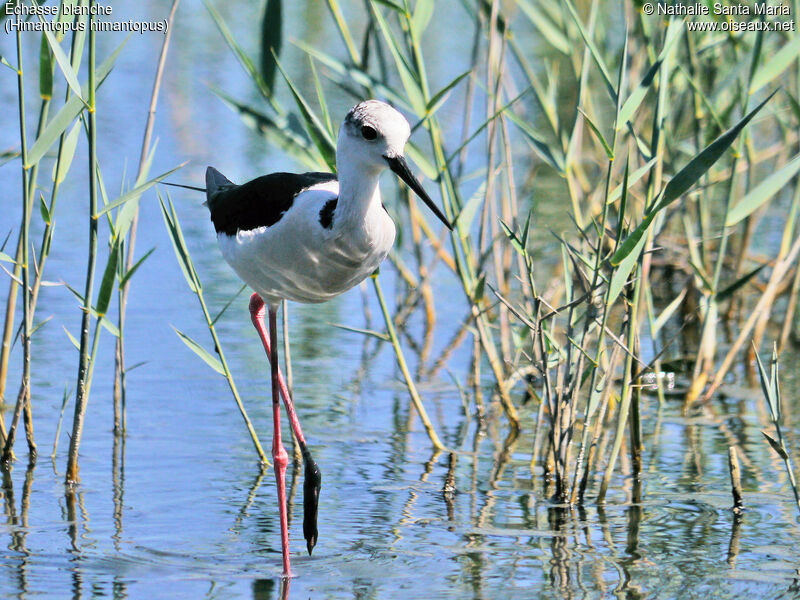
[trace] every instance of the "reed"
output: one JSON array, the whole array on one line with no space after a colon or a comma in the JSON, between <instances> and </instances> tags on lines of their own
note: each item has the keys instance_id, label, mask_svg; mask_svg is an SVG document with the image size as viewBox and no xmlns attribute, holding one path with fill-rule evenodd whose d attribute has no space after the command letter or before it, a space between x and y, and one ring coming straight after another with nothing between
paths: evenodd
<instances>
[{"instance_id":1,"label":"reed","mask_svg":"<svg viewBox=\"0 0 800 600\"><path fill-rule=\"evenodd\" d=\"M16 430L21 414L25 409L26 432L28 436L29 453L33 459L36 455L36 446L33 439L32 420L30 405L30 313L30 291L29 282L30 276L28 247L29 243L30 213L29 187L31 183L27 167L27 139L25 123L25 110L21 39L21 31L16 31L18 104L19 110L20 154L22 166L22 219L20 239L21 251L17 252L22 280L23 323L22 327L23 363L22 380L12 420L7 433L3 431L3 445L2 461L7 463L11 461Z\"/></svg>"},{"instance_id":2,"label":"reed","mask_svg":"<svg viewBox=\"0 0 800 600\"><path fill-rule=\"evenodd\" d=\"M79 357L75 404L65 480L68 485L79 482L78 454L83 431L83 427L89 391L89 341L97 250L98 225L97 212L97 139L96 110L96 34L92 26L94 17L90 11L88 39L88 70L87 121L88 155L89 166L88 255L80 333ZM100 322L95 325L95 347L99 334ZM95 6L95 0L89 0L90 10Z\"/></svg>"},{"instance_id":3,"label":"reed","mask_svg":"<svg viewBox=\"0 0 800 600\"><path fill-rule=\"evenodd\" d=\"M215 323L244 289L244 285L212 320L204 297L202 284L184 239L177 214L170 199L165 203L159 194L161 210L172 245L187 284L198 300L218 358L208 351L199 343L173 326L176 333L185 344L211 368L219 374L224 376L253 443L255 450L262 465L267 466L269 462L240 397L215 328Z\"/></svg>"},{"instance_id":4,"label":"reed","mask_svg":"<svg viewBox=\"0 0 800 600\"><path fill-rule=\"evenodd\" d=\"M423 42L434 8L432 2L369 2L367 33L359 44L336 0L327 1L347 59L299 41L295 44L309 55L321 118L282 69L307 132L302 136L288 125L287 110L265 86L215 10L208 6L223 36L266 99L265 107L250 106L217 91L222 100L270 141L312 168L330 167L333 136L324 87L319 84L316 64L329 81L357 99L380 95L418 118L413 130L425 131L426 148L411 146L414 159L426 175L437 181L445 210L456 226L447 255L423 216L411 206L406 217L414 269L398 251L391 263L401 283L409 287L393 324L399 328L415 307L424 306L428 327L434 327L433 294L425 290L432 265L442 261L459 282L479 351L471 371L479 374L484 361L495 385L495 396L513 432L521 421L511 391L526 372L541 390L539 417L549 428L557 498L565 502L582 502L594 468L605 463L597 500L603 502L612 480L618 455L628 435L635 473L643 472L641 387L651 374L663 403L662 356L676 340L660 341L658 334L690 299L686 291L662 308L654 302L654 274L660 271L659 242L674 240L682 225L688 247L677 264L701 292L701 341L687 405L714 390L742 346L739 340L707 390L704 375L715 362L719 303L744 296L763 268L749 268L749 234L732 250L732 228L769 202L800 170L795 161L788 161L759 183L750 176L743 196L736 175L771 157L753 150L752 121L762 130L773 118L775 101L769 91L795 57L794 45L780 50L780 61L765 61L767 39L753 34L744 47L729 46L708 33L687 33L684 22L674 19L663 26L626 6L618 11L629 26L613 54L602 50L596 40L609 21L596 0L584 7L562 0L560 13L532 0L517 1L519 13L511 20L499 2L486 0L464 5L476 26L471 69L439 87L429 79ZM520 156L513 151L515 139L523 141L540 165L563 177L575 229L556 237L562 258L550 276L534 259L529 218L523 227L519 214L530 200L521 194L513 169ZM529 51L513 33L515 20L528 20L551 50L564 58L562 75L577 81L577 95L568 107L558 104L555 61L544 62L544 77L532 69ZM755 308L763 328L781 283L793 275L795 208L785 228L782 250ZM713 80L704 76L704 52L736 60L747 58L747 69L726 97L710 87ZM436 112L464 87L464 129L455 149L448 144ZM465 161L478 148L477 138L485 141L481 184L472 197L462 197ZM621 402L615 415L613 443L607 456L599 456L598 438L608 425L608 400L618 395ZM709 185L724 183L724 209L720 218L713 213ZM645 364L639 340L645 334L652 340L654 360ZM367 63L367 48L388 59L388 68ZM675 140L688 134L695 151L677 150ZM470 131L471 116L480 105L486 119ZM796 145L798 136L781 127L783 140ZM531 126L531 103L539 112L538 130ZM752 334L755 322L746 324L740 340ZM424 260L426 243L434 250L432 262ZM485 413L476 389L476 413Z\"/></svg>"},{"instance_id":5,"label":"reed","mask_svg":"<svg viewBox=\"0 0 800 600\"><path fill-rule=\"evenodd\" d=\"M148 255L147 253L135 263L135 248L139 217L138 198L134 198L126 209L133 212L127 234L118 241L120 248L118 252L125 250L125 259L120 261L120 277L122 281L118 289L118 306L117 327L120 333L116 340L115 356L113 403L114 401L114 433L122 436L126 429L126 381L124 329L130 278L125 275L134 271ZM148 155L151 150L151 141L159 94L165 66L167 53L170 43L175 16L180 0L173 0L167 19L167 28L159 55L153 87L150 99L137 172L137 185L142 183L146 179L150 162Z\"/></svg>"},{"instance_id":6,"label":"reed","mask_svg":"<svg viewBox=\"0 0 800 600\"><path fill-rule=\"evenodd\" d=\"M782 404L779 375L779 365L777 348L774 344L770 365L770 373L767 373L757 351L755 353L758 368L759 378L764 399L768 409L775 432L775 438L764 431L762 433L768 443L784 462L788 480L793 492L796 506L800 512L800 494L795 477L791 458L785 442L781 426Z\"/></svg>"}]
</instances>

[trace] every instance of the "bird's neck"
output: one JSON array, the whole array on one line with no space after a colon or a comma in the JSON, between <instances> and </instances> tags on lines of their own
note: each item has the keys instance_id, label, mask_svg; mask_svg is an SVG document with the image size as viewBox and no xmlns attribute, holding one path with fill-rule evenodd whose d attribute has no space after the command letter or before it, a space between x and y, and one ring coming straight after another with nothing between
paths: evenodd
<instances>
[{"instance_id":1,"label":"bird's neck","mask_svg":"<svg viewBox=\"0 0 800 600\"><path fill-rule=\"evenodd\" d=\"M337 160L337 167L339 183L339 198L336 211L339 222L357 225L369 220L374 211L381 209L380 191L378 186L381 169L370 168L362 163L352 161L344 160Z\"/></svg>"}]
</instances>

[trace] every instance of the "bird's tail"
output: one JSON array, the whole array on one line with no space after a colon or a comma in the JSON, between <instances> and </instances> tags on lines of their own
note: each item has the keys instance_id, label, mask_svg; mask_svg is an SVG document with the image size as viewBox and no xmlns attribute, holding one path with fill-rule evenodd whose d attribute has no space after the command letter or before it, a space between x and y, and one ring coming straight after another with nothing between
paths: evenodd
<instances>
[{"instance_id":1,"label":"bird's tail","mask_svg":"<svg viewBox=\"0 0 800 600\"><path fill-rule=\"evenodd\" d=\"M206 172L206 202L203 204L213 211L214 203L216 197L219 193L236 186L234 183L229 180L217 170L214 167L208 166Z\"/></svg>"},{"instance_id":2,"label":"bird's tail","mask_svg":"<svg viewBox=\"0 0 800 600\"><path fill-rule=\"evenodd\" d=\"M220 191L228 187L235 185L217 170L213 167L209 166L206 171L206 192L209 199Z\"/></svg>"}]
</instances>

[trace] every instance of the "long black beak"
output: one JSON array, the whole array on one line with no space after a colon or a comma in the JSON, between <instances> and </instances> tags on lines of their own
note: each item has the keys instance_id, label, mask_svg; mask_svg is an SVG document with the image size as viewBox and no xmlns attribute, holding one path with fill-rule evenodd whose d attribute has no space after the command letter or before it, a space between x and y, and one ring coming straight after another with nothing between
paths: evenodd
<instances>
[{"instance_id":1,"label":"long black beak","mask_svg":"<svg viewBox=\"0 0 800 600\"><path fill-rule=\"evenodd\" d=\"M401 178L425 203L438 218L451 230L454 229L446 217L435 204L412 174L403 156L390 157L384 156L391 170Z\"/></svg>"}]
</instances>

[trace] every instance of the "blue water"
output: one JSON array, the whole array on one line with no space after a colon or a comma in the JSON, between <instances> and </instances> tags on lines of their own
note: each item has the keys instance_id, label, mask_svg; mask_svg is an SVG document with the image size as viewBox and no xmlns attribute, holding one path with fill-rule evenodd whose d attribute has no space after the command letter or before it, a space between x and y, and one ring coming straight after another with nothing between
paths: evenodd
<instances>
[{"instance_id":1,"label":"blue water","mask_svg":"<svg viewBox=\"0 0 800 600\"><path fill-rule=\"evenodd\" d=\"M437 598L580 597L671 598L798 597L799 526L782 464L769 450L758 431L771 427L756 389L736 380L736 391L713 405L716 416L698 412L682 416L680 399L669 399L660 409L655 398L644 395L645 468L642 504L631 504L632 481L615 477L606 508L564 509L547 503L539 467L533 479L529 465L537 406L524 405L522 436L509 444L503 419L490 416L484 431L465 415L454 379L466 383L473 341L470 334L432 377L423 376L456 333L467 311L456 281L440 265L435 278L437 317L431 352L423 361L405 337L404 347L431 418L446 444L458 450L453 498L441 494L449 469L448 454L436 455L414 413L390 345L334 326L384 329L372 288L355 289L324 305L289 307L297 411L323 476L318 546L309 558L302 537L302 472L289 467L293 579L285 595L294 598ZM64 389L73 390L78 356L63 329L77 337L80 319L77 299L63 286L46 287L41 293L35 322L52 318L33 338L33 412L40 457L27 471L24 439L17 440L18 459L3 485L0 563L1 597L228 598L277 598L281 594L278 519L273 471L262 472L226 383L183 345L172 326L213 348L198 305L182 277L152 191L142 198L137 254L156 249L132 281L126 336L127 363L146 362L128 375L127 437L117 441L112 434L113 337L102 334L81 450L81 485L66 497L63 479L73 403L68 404L55 460L49 459ZM159 140L151 175L190 161L172 180L200 185L208 163L238 182L268 171L299 168L253 133L209 91L209 84L256 106L260 100L200 2L183 1L177 17L153 136ZM99 157L110 198L134 177L161 36L134 34L98 95ZM268 368L246 312L248 292L242 293L217 324L219 336L248 411L267 452L271 444ZM45 279L82 289L86 255L86 146L82 139L56 209L56 231ZM241 286L219 255L208 215L197 194L170 191L213 314L220 310ZM324 4L310 1L286 5L283 61L306 94L314 94L306 60L290 41L299 38L344 58L343 49ZM435 18L449 27L425 38L431 79L440 87L470 66L464 31L471 31L470 19L457 3L437 3ZM0 167L0 238L12 229L11 253L19 218L19 164L15 160ZM219 8L241 45L257 54L261 10L237 2ZM726 450L734 438L746 453L743 471L747 510L739 523L731 512ZM0 150L18 146L14 72L2 69ZM29 133L35 128L38 35L23 35ZM796 450L797 356L788 355L783 366L787 437ZM166 13L165 3L114 2L114 18L146 21ZM542 256L553 246L546 226L571 227L558 208L541 204ZM446 131L459 135L462 109L457 95L438 112ZM10 422L21 360L16 346L3 416ZM391 306L402 293L395 270L387 265L380 277ZM354 101L330 84L332 117L337 121ZM426 329L419 310L406 323L410 339L420 346ZM362 3L344 6L354 32L363 31ZM104 58L124 36L98 35L98 55ZM14 38L1 34L0 53L14 63ZM8 277L0 274L0 302L5 303ZM49 190L49 165L40 172L40 185ZM292 103L285 86L277 90L286 107ZM32 236L38 241L42 227L35 217ZM481 167L480 151L470 168Z\"/></svg>"}]
</instances>

